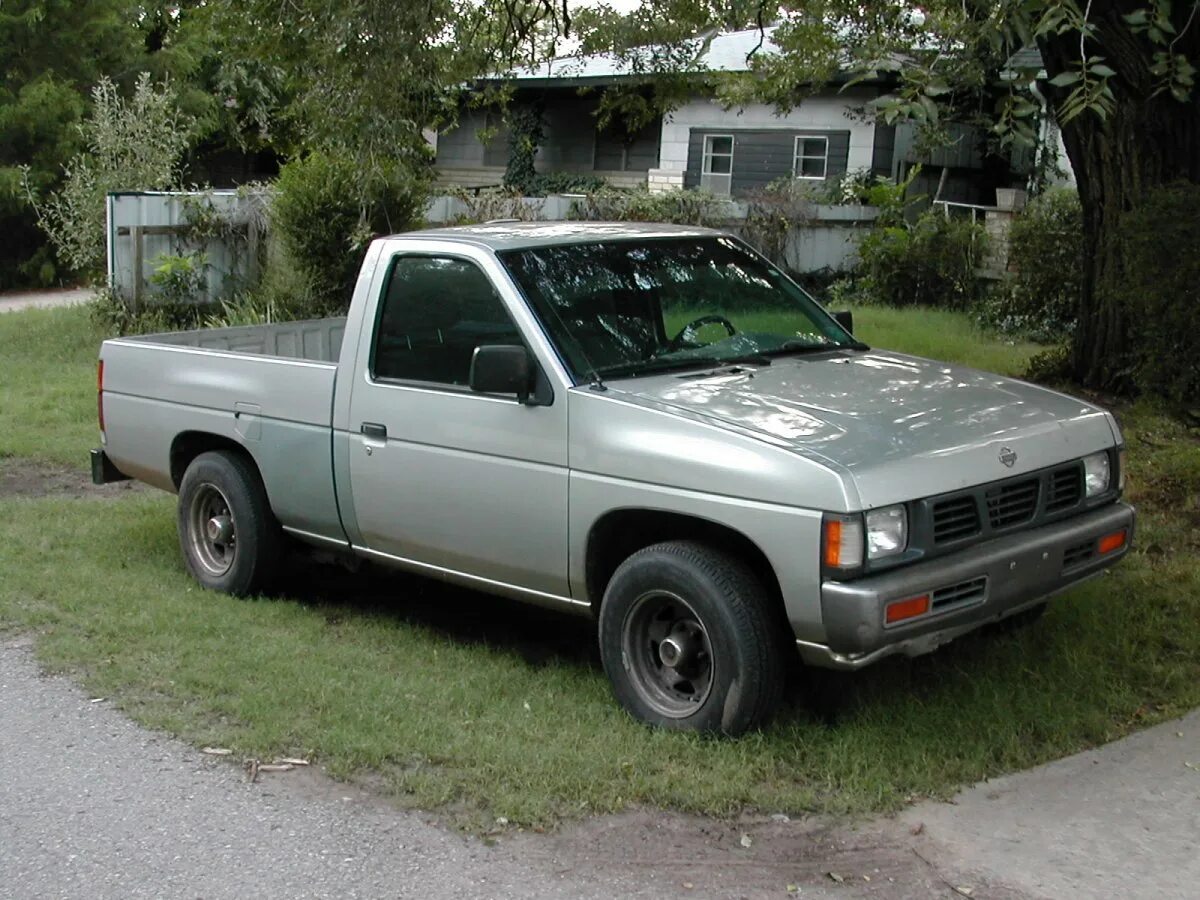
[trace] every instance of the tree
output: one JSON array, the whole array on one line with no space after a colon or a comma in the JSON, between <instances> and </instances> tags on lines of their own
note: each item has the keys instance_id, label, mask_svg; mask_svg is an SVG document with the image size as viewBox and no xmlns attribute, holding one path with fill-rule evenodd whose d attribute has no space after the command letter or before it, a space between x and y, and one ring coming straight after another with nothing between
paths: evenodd
<instances>
[{"instance_id":1,"label":"tree","mask_svg":"<svg viewBox=\"0 0 1200 900\"><path fill-rule=\"evenodd\" d=\"M431 153L422 132L455 120L463 87L488 72L509 67L519 60L543 56L557 35L570 28L565 3L552 0L428 0L422 3L397 3L392 0L292 0L284 5L275 0L210 0L206 5L214 31L222 36L224 53L234 58L264 60L285 74L285 101L279 116L295 140L288 149L294 153L316 150L354 157L366 177L401 160L415 170L428 168Z\"/></svg>"},{"instance_id":2,"label":"tree","mask_svg":"<svg viewBox=\"0 0 1200 900\"><path fill-rule=\"evenodd\" d=\"M1099 388L1125 388L1132 346L1126 303L1118 288L1128 263L1120 224L1153 188L1180 180L1200 183L1200 91L1195 84L1196 65L1200 64L1200 0L1060 0L929 0L917 6L896 0L811 0L805 3L685 2L681 0L644 0L640 8L624 17L605 10L582 23L593 30L584 45L617 52L676 76L691 69L707 34L732 22L780 23L772 35L779 52L756 54L750 75L717 80L722 95L732 104L758 98L787 110L816 85L880 75L891 78L895 89L875 106L885 120L909 119L932 131L950 118L986 121L1001 144L1032 139L1039 117L1049 113L1059 124L1078 183L1084 218L1085 267L1078 328L1073 339L1073 371L1079 382ZM1037 45L1046 77L1039 81L1037 62L1021 69L1012 58L1019 49ZM657 42L662 46L647 54L645 46Z\"/></svg>"},{"instance_id":3,"label":"tree","mask_svg":"<svg viewBox=\"0 0 1200 900\"><path fill-rule=\"evenodd\" d=\"M94 0L85 4L71 0L13 0L0 5L0 117L0 234L5 235L0 251L0 288L31 282L51 283L58 271L23 195L21 165L29 166L31 180L40 191L60 184L63 166L83 144L77 129L89 106L89 91L104 73L126 82L132 77L138 43L126 0Z\"/></svg>"}]
</instances>

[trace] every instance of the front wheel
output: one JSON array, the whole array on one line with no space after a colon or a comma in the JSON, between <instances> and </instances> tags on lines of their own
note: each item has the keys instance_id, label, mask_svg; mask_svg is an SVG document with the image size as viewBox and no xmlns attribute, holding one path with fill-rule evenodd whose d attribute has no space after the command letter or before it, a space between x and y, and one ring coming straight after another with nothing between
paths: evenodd
<instances>
[{"instance_id":1,"label":"front wheel","mask_svg":"<svg viewBox=\"0 0 1200 900\"><path fill-rule=\"evenodd\" d=\"M601 658L617 699L636 719L666 729L740 734L765 722L779 703L785 678L781 635L766 592L758 578L741 560L701 544L680 540L653 545L632 555L616 570L604 594L599 619Z\"/></svg>"},{"instance_id":2,"label":"front wheel","mask_svg":"<svg viewBox=\"0 0 1200 900\"><path fill-rule=\"evenodd\" d=\"M239 596L252 594L265 589L276 573L283 552L283 535L270 508L265 489L255 468L241 455L225 451L201 453L188 467L180 483L177 522L181 547L188 570L203 587Z\"/></svg>"}]
</instances>

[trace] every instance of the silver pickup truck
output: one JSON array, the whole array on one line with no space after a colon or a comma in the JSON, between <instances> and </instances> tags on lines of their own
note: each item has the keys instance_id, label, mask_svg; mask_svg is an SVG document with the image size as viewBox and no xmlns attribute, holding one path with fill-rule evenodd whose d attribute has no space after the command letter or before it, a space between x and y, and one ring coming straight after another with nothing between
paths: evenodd
<instances>
[{"instance_id":1,"label":"silver pickup truck","mask_svg":"<svg viewBox=\"0 0 1200 900\"><path fill-rule=\"evenodd\" d=\"M790 653L812 666L855 670L890 654L920 655L987 623L1040 613L1048 597L1101 572L1129 551L1135 514L1123 501L1124 443L1113 416L1085 402L1008 378L869 347L853 338L847 316L830 316L792 281L737 239L711 230L654 225L556 223L494 224L408 233L371 244L345 318L105 340L100 352L99 405L102 445L91 458L96 481L135 478L178 495L178 528L185 564L203 586L240 595L266 589L289 542L383 563L596 619L603 663L619 701L637 718L663 727L739 733L766 720L779 698Z\"/></svg>"}]
</instances>

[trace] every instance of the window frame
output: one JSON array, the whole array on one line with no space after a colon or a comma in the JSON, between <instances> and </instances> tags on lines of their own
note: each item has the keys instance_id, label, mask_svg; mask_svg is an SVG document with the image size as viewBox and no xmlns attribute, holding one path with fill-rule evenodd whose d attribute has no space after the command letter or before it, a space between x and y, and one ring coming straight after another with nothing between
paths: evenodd
<instances>
[{"instance_id":1,"label":"window frame","mask_svg":"<svg viewBox=\"0 0 1200 900\"><path fill-rule=\"evenodd\" d=\"M793 160L792 173L794 179L821 181L828 179L829 165L829 136L816 133L794 134L793 145ZM823 141L824 151L823 156L814 156L801 153L801 141L818 140ZM818 176L801 174L801 164L803 160L814 160L821 159L823 163L822 174Z\"/></svg>"},{"instance_id":2,"label":"window frame","mask_svg":"<svg viewBox=\"0 0 1200 900\"><path fill-rule=\"evenodd\" d=\"M444 393L460 396L464 395L484 400L511 402L519 405L520 401L516 397L472 391L469 384L458 385L453 383L376 375L376 363L382 318L386 306L388 293L396 268L402 260L417 259L451 260L468 264L474 267L491 287L496 298L518 337L518 343L524 347L538 370L542 368L531 348L520 326L512 314L501 292L495 282L478 260L459 253L434 251L398 251L393 252L376 298L369 339L369 350L365 374L366 380L372 385L386 387L397 387Z\"/></svg>"},{"instance_id":3,"label":"window frame","mask_svg":"<svg viewBox=\"0 0 1200 900\"><path fill-rule=\"evenodd\" d=\"M717 175L732 178L733 170L733 162L736 146L735 136L731 133L705 133L702 148L701 175ZM729 161L729 172L712 172L710 166L713 156L728 157ZM716 139L728 138L730 142L730 148L728 153L714 153L710 144Z\"/></svg>"}]
</instances>

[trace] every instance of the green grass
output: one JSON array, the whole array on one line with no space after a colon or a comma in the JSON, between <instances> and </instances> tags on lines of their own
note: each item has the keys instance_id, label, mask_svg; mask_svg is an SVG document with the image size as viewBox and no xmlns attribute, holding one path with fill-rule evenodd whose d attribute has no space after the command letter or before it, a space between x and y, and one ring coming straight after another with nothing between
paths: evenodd
<instances>
[{"instance_id":1,"label":"green grass","mask_svg":"<svg viewBox=\"0 0 1200 900\"><path fill-rule=\"evenodd\" d=\"M0 457L15 456L86 470L88 450L99 443L96 409L96 365L102 336L93 325L86 307L31 310L0 315Z\"/></svg>"},{"instance_id":2,"label":"green grass","mask_svg":"<svg viewBox=\"0 0 1200 900\"><path fill-rule=\"evenodd\" d=\"M299 566L278 597L246 601L201 591L182 571L174 530L172 497L147 492L109 501L42 499L0 501L0 542L6 548L0 590L0 624L39 635L38 654L48 666L71 673L139 721L199 744L231 746L239 756L307 755L341 776L363 776L410 805L437 810L468 827L483 828L497 816L532 825L642 804L724 816L745 810L856 813L895 809L913 797L944 796L960 785L1028 766L1103 742L1200 704L1200 516L1200 447L1196 435L1146 404L1121 410L1131 451L1131 497L1141 508L1137 551L1112 573L1059 599L1041 623L1021 633L971 635L926 658L890 661L831 683L842 704L832 724L812 712L796 687L778 720L764 732L729 741L654 732L631 722L611 700L587 623L411 577L350 574ZM992 345L959 316L871 309L861 313L860 334L882 346L943 357L974 352L1014 366L1027 349ZM66 397L88 365L79 317L62 313L58 332L42 314L26 318L63 365L41 370L58 388L30 379L6 387L20 404L37 405L23 391ZM4 447L40 450L43 421L6 412ZM66 432L91 430L91 381L78 387L89 399L60 422ZM921 322L935 321L945 348L926 340ZM17 315L0 320L6 337L20 332Z\"/></svg>"},{"instance_id":3,"label":"green grass","mask_svg":"<svg viewBox=\"0 0 1200 900\"><path fill-rule=\"evenodd\" d=\"M1025 370L1031 357L1045 348L1035 344L997 337L980 329L965 314L921 308L906 310L877 306L868 306L854 309L855 336L870 345L1017 377Z\"/></svg>"},{"instance_id":4,"label":"green grass","mask_svg":"<svg viewBox=\"0 0 1200 900\"><path fill-rule=\"evenodd\" d=\"M1031 357L1044 348L1036 344L1001 338L980 329L965 314L924 308L904 310L877 306L866 306L854 310L855 336L875 348L893 350L1018 377L1026 368ZM800 322L795 315L783 313L749 313L731 314L733 323L739 332L760 332L785 335L791 333ZM665 323L667 333L675 336L686 324L712 312L703 309L673 311ZM710 324L698 333L705 340L719 340L726 336L720 324Z\"/></svg>"}]
</instances>

